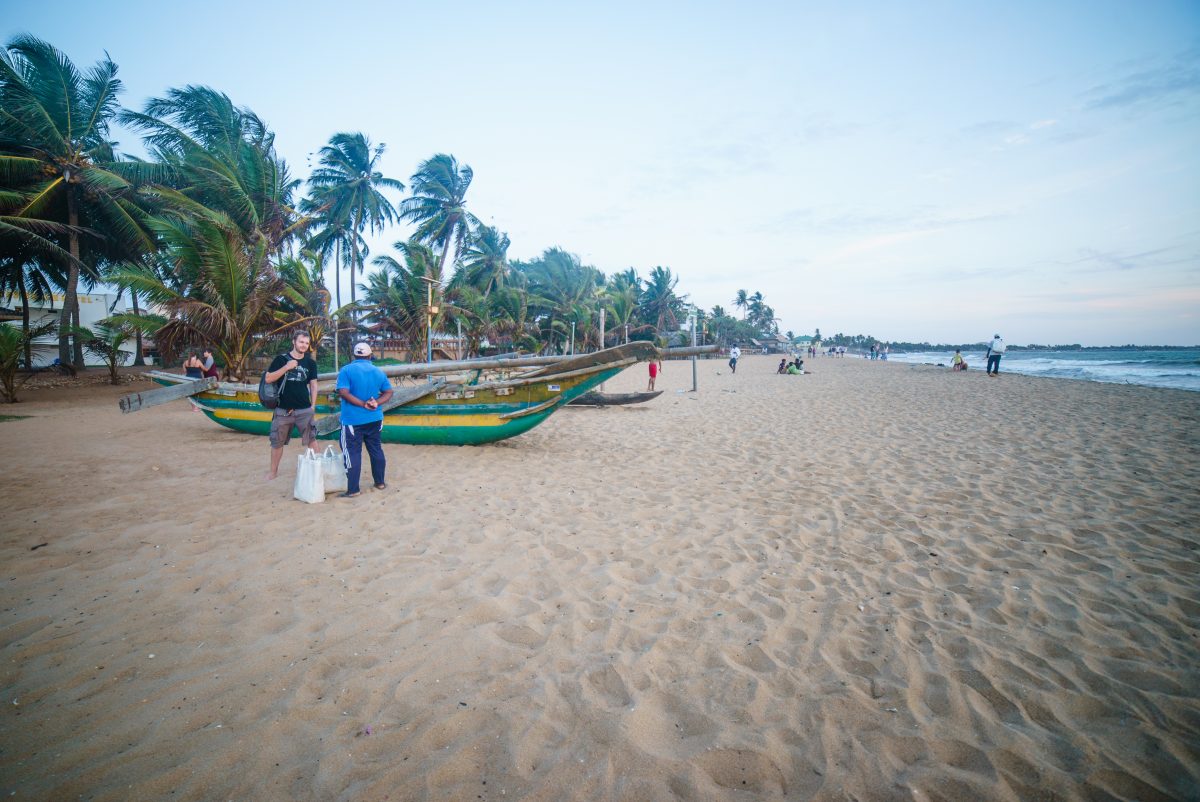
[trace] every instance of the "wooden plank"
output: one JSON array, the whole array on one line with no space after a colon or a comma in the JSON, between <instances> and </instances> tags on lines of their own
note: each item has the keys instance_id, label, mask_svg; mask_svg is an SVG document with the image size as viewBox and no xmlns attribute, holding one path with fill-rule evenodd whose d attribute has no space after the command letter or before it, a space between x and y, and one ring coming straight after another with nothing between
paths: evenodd
<instances>
[{"instance_id":1,"label":"wooden plank","mask_svg":"<svg viewBox=\"0 0 1200 802\"><path fill-rule=\"evenodd\" d=\"M219 384L215 376L202 379L193 380L175 385L163 387L122 397L119 401L120 410L124 413L129 413L182 398L186 398L199 393L214 389Z\"/></svg>"},{"instance_id":2,"label":"wooden plank","mask_svg":"<svg viewBox=\"0 0 1200 802\"><path fill-rule=\"evenodd\" d=\"M392 397L386 402L379 406L379 410L384 412L406 404L435 392L445 386L446 380L440 380L435 382L402 389L394 392ZM315 429L318 436L333 432L341 427L340 412L327 415L318 419L315 424Z\"/></svg>"}]
</instances>

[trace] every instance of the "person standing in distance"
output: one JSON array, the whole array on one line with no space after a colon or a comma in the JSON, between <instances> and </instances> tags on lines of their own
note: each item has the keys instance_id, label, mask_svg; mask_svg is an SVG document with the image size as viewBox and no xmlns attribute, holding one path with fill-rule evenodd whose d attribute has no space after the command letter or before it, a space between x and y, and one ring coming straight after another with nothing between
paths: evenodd
<instances>
[{"instance_id":1,"label":"person standing in distance","mask_svg":"<svg viewBox=\"0 0 1200 802\"><path fill-rule=\"evenodd\" d=\"M282 380L278 406L273 412L270 430L271 453L269 470L266 480L276 479L284 448L290 440L293 427L299 430L304 447L313 447L316 437L314 426L314 409L318 393L318 368L309 351L311 343L309 333L299 330L293 336L292 350L284 354L277 355L272 362L266 376L267 383L274 383Z\"/></svg>"},{"instance_id":2,"label":"person standing in distance","mask_svg":"<svg viewBox=\"0 0 1200 802\"><path fill-rule=\"evenodd\" d=\"M393 391L387 376L371 362L372 350L367 342L358 342L353 349L354 361L341 368L338 375L336 387L341 400L341 443L347 474L347 491L338 495L342 498L353 498L361 495L360 480L362 461L362 449L365 444L369 456L374 487L378 490L386 490L385 477L386 460L381 443L383 413L378 406L392 397Z\"/></svg>"},{"instance_id":3,"label":"person standing in distance","mask_svg":"<svg viewBox=\"0 0 1200 802\"><path fill-rule=\"evenodd\" d=\"M999 334L995 334L993 339L990 344L987 353L987 374L992 377L998 376L1000 360L1006 349L1005 343Z\"/></svg>"},{"instance_id":4,"label":"person standing in distance","mask_svg":"<svg viewBox=\"0 0 1200 802\"><path fill-rule=\"evenodd\" d=\"M741 354L740 348L735 343L730 351L730 355L729 366L734 374L736 373L737 363Z\"/></svg>"}]
</instances>

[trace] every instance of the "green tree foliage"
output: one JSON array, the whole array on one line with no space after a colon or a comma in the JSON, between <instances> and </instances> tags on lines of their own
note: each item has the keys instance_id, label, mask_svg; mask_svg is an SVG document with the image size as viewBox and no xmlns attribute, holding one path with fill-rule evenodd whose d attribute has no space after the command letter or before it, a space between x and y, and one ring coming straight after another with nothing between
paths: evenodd
<instances>
[{"instance_id":1,"label":"green tree foliage","mask_svg":"<svg viewBox=\"0 0 1200 802\"><path fill-rule=\"evenodd\" d=\"M379 171L379 162L386 148L384 144L372 146L369 139L361 133L337 133L320 152L320 165L309 178L311 193L303 208L314 211L322 236L318 241L318 249L325 250L324 243L331 243L350 257L351 304L355 301L356 271L361 271L365 254L362 239L364 232L376 233L397 220L398 214L381 190L386 189L402 191L405 184L395 179L386 177ZM340 305L340 276L334 274L339 290L338 301Z\"/></svg>"},{"instance_id":2,"label":"green tree foliage","mask_svg":"<svg viewBox=\"0 0 1200 802\"><path fill-rule=\"evenodd\" d=\"M437 154L422 163L411 177L411 196L401 202L401 218L417 226L411 238L432 248L440 248L439 273L444 271L449 252L453 248L456 256L462 252L469 233L480 222L465 208L465 197L473 178L473 170L467 165L460 166L453 155Z\"/></svg>"},{"instance_id":3,"label":"green tree foliage","mask_svg":"<svg viewBox=\"0 0 1200 802\"><path fill-rule=\"evenodd\" d=\"M46 42L31 36L17 36L0 55L0 189L0 203L6 212L0 220L0 232L8 242L18 241L38 257L66 265L64 296L59 329L59 358L83 368L82 342L73 333L80 323L77 295L81 269L96 268L101 248L139 254L153 250L140 207L134 200L135 188L122 174L125 163L118 163L108 140L109 127L118 112L117 97L121 89L116 64L107 58L81 73L66 56ZM85 265L84 239L95 246Z\"/></svg>"}]
</instances>

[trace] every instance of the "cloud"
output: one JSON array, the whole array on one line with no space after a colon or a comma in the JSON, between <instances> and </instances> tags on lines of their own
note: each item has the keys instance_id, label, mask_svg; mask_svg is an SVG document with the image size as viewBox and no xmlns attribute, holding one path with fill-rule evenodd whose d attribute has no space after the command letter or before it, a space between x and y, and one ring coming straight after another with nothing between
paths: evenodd
<instances>
[{"instance_id":1,"label":"cloud","mask_svg":"<svg viewBox=\"0 0 1200 802\"><path fill-rule=\"evenodd\" d=\"M1084 109L1091 110L1141 108L1180 102L1196 94L1200 89L1200 49L1194 48L1174 57L1170 62L1127 74L1111 82L1093 87L1084 93L1085 100Z\"/></svg>"},{"instance_id":2,"label":"cloud","mask_svg":"<svg viewBox=\"0 0 1200 802\"><path fill-rule=\"evenodd\" d=\"M856 233L910 231L922 232L995 221L1007 218L1007 214L998 213L976 214L947 214L930 205L920 205L905 211L883 212L861 209L853 209L831 214L819 215L815 209L807 207L790 210L758 226L755 233L766 234L779 234L807 231L826 233Z\"/></svg>"},{"instance_id":3,"label":"cloud","mask_svg":"<svg viewBox=\"0 0 1200 802\"><path fill-rule=\"evenodd\" d=\"M1076 272L1121 271L1127 271L1166 267L1182 264L1200 264L1200 256L1194 254L1170 257L1165 256L1179 249L1175 247L1166 247L1131 253L1115 250L1102 251L1094 248L1087 247L1078 249L1079 258L1058 263L1065 266L1081 266Z\"/></svg>"},{"instance_id":4,"label":"cloud","mask_svg":"<svg viewBox=\"0 0 1200 802\"><path fill-rule=\"evenodd\" d=\"M1021 124L1011 121L989 120L969 125L960 129L960 134L969 137L985 137L990 138L1006 134L1019 129Z\"/></svg>"}]
</instances>

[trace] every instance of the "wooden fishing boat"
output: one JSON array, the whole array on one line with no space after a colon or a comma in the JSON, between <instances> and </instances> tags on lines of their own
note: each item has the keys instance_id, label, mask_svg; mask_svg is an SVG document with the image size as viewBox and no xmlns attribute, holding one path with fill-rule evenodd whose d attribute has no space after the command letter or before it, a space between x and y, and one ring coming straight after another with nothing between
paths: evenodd
<instances>
[{"instance_id":1,"label":"wooden fishing boat","mask_svg":"<svg viewBox=\"0 0 1200 802\"><path fill-rule=\"evenodd\" d=\"M604 393L593 390L580 395L569 403L574 406L617 406L643 403L658 397L664 392L660 390L640 392L622 393Z\"/></svg>"},{"instance_id":2,"label":"wooden fishing boat","mask_svg":"<svg viewBox=\"0 0 1200 802\"><path fill-rule=\"evenodd\" d=\"M381 438L384 442L423 445L472 445L499 441L531 430L560 408L637 362L658 358L658 350L649 342L635 342L592 353L562 358L537 357L525 360L502 360L505 371L499 378L483 380L483 362L453 363L429 363L383 368L392 375L430 375L442 372L461 374L456 378L400 387L385 409ZM255 385L223 383L200 392L190 392L182 376L154 374L156 382L179 387L170 392L189 395L189 400L213 421L234 431L267 436L273 412L260 406ZM334 418L340 405L334 393L323 393L316 410L319 438L336 439L340 424Z\"/></svg>"}]
</instances>

